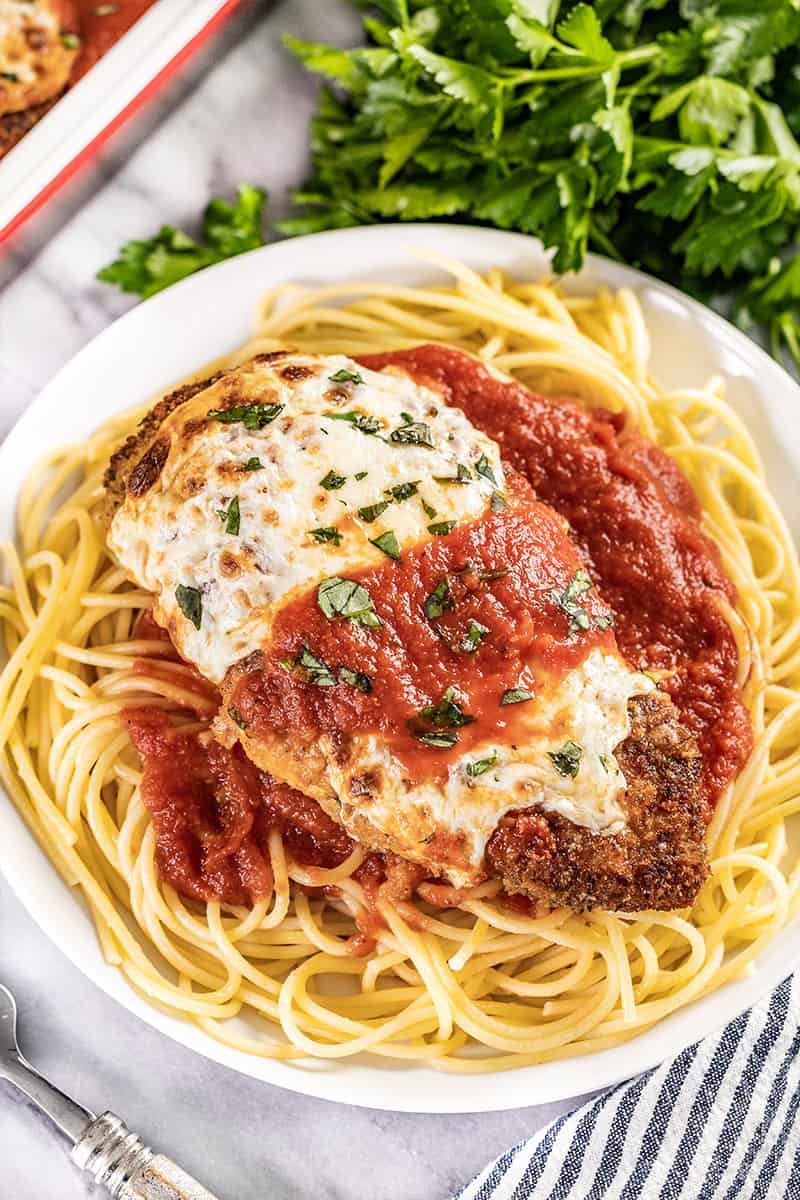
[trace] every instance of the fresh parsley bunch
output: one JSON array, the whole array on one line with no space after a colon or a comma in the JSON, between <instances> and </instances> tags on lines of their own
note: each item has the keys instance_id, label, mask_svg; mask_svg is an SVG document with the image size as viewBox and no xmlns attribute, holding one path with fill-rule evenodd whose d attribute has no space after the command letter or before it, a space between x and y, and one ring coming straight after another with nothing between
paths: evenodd
<instances>
[{"instance_id":1,"label":"fresh parsley bunch","mask_svg":"<svg viewBox=\"0 0 800 1200\"><path fill-rule=\"evenodd\" d=\"M285 233L298 234L383 220L467 219L534 234L555 251L555 270L579 269L588 246L636 265L705 297L727 295L740 322L768 324L776 352L783 345L800 365L800 254L796 253L800 202L800 0L600 0L596 4L532 0L376 0L363 20L369 46L348 50L286 38L286 43L307 67L334 82L324 89L312 124L313 176L296 198L306 213L280 224Z\"/></svg>"}]
</instances>

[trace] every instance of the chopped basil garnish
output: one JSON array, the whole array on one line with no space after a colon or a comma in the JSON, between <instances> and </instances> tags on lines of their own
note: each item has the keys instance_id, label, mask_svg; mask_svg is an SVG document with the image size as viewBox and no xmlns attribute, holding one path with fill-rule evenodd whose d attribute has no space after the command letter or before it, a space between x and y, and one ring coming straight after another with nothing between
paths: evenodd
<instances>
[{"instance_id":1,"label":"chopped basil garnish","mask_svg":"<svg viewBox=\"0 0 800 1200\"><path fill-rule=\"evenodd\" d=\"M15 83L19 82L19 77L16 73L8 71L0 71L0 78L8 82Z\"/></svg>"},{"instance_id":2,"label":"chopped basil garnish","mask_svg":"<svg viewBox=\"0 0 800 1200\"><path fill-rule=\"evenodd\" d=\"M208 417L222 423L230 423L241 422L245 428L251 431L260 430L277 418L283 410L285 406L281 404L272 404L252 403L254 404L238 405L225 410L212 410L207 413Z\"/></svg>"},{"instance_id":3,"label":"chopped basil garnish","mask_svg":"<svg viewBox=\"0 0 800 1200\"><path fill-rule=\"evenodd\" d=\"M450 685L443 694L442 698L437 705L426 705L420 711L419 716L437 728L457 728L474 722L476 718L469 714L464 713L461 707L454 699L454 688Z\"/></svg>"},{"instance_id":4,"label":"chopped basil garnish","mask_svg":"<svg viewBox=\"0 0 800 1200\"><path fill-rule=\"evenodd\" d=\"M318 543L327 543L331 542L335 545L340 545L342 540L342 533L333 527L320 527L315 529L310 530L309 533Z\"/></svg>"},{"instance_id":5,"label":"chopped basil garnish","mask_svg":"<svg viewBox=\"0 0 800 1200\"><path fill-rule=\"evenodd\" d=\"M364 384L363 377L357 372L353 372L345 368L341 368L328 377L330 381L338 383L347 382L351 382L355 384Z\"/></svg>"},{"instance_id":6,"label":"chopped basil garnish","mask_svg":"<svg viewBox=\"0 0 800 1200\"><path fill-rule=\"evenodd\" d=\"M486 455L482 453L475 466L475 472L477 476L485 478L491 483L496 486L497 481L492 468Z\"/></svg>"},{"instance_id":7,"label":"chopped basil garnish","mask_svg":"<svg viewBox=\"0 0 800 1200\"><path fill-rule=\"evenodd\" d=\"M258 457L252 457L244 464L244 470L249 472L263 468L263 464Z\"/></svg>"},{"instance_id":8,"label":"chopped basil garnish","mask_svg":"<svg viewBox=\"0 0 800 1200\"><path fill-rule=\"evenodd\" d=\"M343 413L326 412L322 415L329 419L344 421L349 423L357 430L367 435L375 435L381 430L381 422L376 418L360 412L352 411Z\"/></svg>"},{"instance_id":9,"label":"chopped basil garnish","mask_svg":"<svg viewBox=\"0 0 800 1200\"><path fill-rule=\"evenodd\" d=\"M175 595L178 605L184 617L188 620L199 630L201 626L202 614L202 592L196 588L179 584L176 588Z\"/></svg>"},{"instance_id":10,"label":"chopped basil garnish","mask_svg":"<svg viewBox=\"0 0 800 1200\"><path fill-rule=\"evenodd\" d=\"M579 771L583 752L581 747L573 741L568 741L558 752L548 752L548 756L552 761L556 770L564 777L575 778Z\"/></svg>"},{"instance_id":11,"label":"chopped basil garnish","mask_svg":"<svg viewBox=\"0 0 800 1200\"><path fill-rule=\"evenodd\" d=\"M418 490L418 481L411 481L401 484L395 485L386 489L385 492L391 495L395 501L402 502L416 494Z\"/></svg>"},{"instance_id":12,"label":"chopped basil garnish","mask_svg":"<svg viewBox=\"0 0 800 1200\"><path fill-rule=\"evenodd\" d=\"M425 498L420 498L421 500L422 507L426 515L429 519L433 519L437 514L437 510L432 506L423 499Z\"/></svg>"},{"instance_id":13,"label":"chopped basil garnish","mask_svg":"<svg viewBox=\"0 0 800 1200\"><path fill-rule=\"evenodd\" d=\"M490 505L491 511L496 512L502 511L508 506L505 498L499 491L494 491L491 496Z\"/></svg>"},{"instance_id":14,"label":"chopped basil garnish","mask_svg":"<svg viewBox=\"0 0 800 1200\"><path fill-rule=\"evenodd\" d=\"M339 673L340 680L348 684L354 688L366 694L370 693L372 689L372 682L370 676L363 672L353 670L346 666L339 666Z\"/></svg>"},{"instance_id":15,"label":"chopped basil garnish","mask_svg":"<svg viewBox=\"0 0 800 1200\"><path fill-rule=\"evenodd\" d=\"M441 731L430 731L428 732L417 732L415 735L421 742L429 746L437 748L450 749L458 742L458 736L455 732Z\"/></svg>"},{"instance_id":16,"label":"chopped basil garnish","mask_svg":"<svg viewBox=\"0 0 800 1200\"><path fill-rule=\"evenodd\" d=\"M317 599L320 609L329 620L340 618L354 620L365 626L374 627L382 624L367 590L355 581L332 576L319 584L317 591Z\"/></svg>"},{"instance_id":17,"label":"chopped basil garnish","mask_svg":"<svg viewBox=\"0 0 800 1200\"><path fill-rule=\"evenodd\" d=\"M490 569L481 569L478 573L479 577L482 582L489 582L497 580L506 576L510 573L508 568L494 568Z\"/></svg>"},{"instance_id":18,"label":"chopped basil garnish","mask_svg":"<svg viewBox=\"0 0 800 1200\"><path fill-rule=\"evenodd\" d=\"M435 522L427 526L428 531L434 535L443 536L449 534L456 525L456 520L450 520L448 521Z\"/></svg>"},{"instance_id":19,"label":"chopped basil garnish","mask_svg":"<svg viewBox=\"0 0 800 1200\"><path fill-rule=\"evenodd\" d=\"M497 753L495 749L491 755L485 758L468 763L466 767L466 773L468 777L475 778L484 774L497 764Z\"/></svg>"},{"instance_id":20,"label":"chopped basil garnish","mask_svg":"<svg viewBox=\"0 0 800 1200\"><path fill-rule=\"evenodd\" d=\"M609 756L604 754L599 755L599 760L606 774L610 774L611 772L618 773L618 768L614 763L613 759Z\"/></svg>"},{"instance_id":21,"label":"chopped basil garnish","mask_svg":"<svg viewBox=\"0 0 800 1200\"><path fill-rule=\"evenodd\" d=\"M465 484L471 482L471 475L468 467L462 464L457 464L456 476L433 476L436 482L443 485L456 484Z\"/></svg>"},{"instance_id":22,"label":"chopped basil garnish","mask_svg":"<svg viewBox=\"0 0 800 1200\"><path fill-rule=\"evenodd\" d=\"M335 685L337 681L331 668L322 660L312 654L308 647L302 646L294 659L279 659L280 665L290 674L296 674L298 679L302 682L325 687Z\"/></svg>"},{"instance_id":23,"label":"chopped basil garnish","mask_svg":"<svg viewBox=\"0 0 800 1200\"><path fill-rule=\"evenodd\" d=\"M453 607L453 601L447 576L443 576L439 581L434 589L427 597L424 606L425 615L430 621L442 616L443 612Z\"/></svg>"},{"instance_id":24,"label":"chopped basil garnish","mask_svg":"<svg viewBox=\"0 0 800 1200\"><path fill-rule=\"evenodd\" d=\"M382 501L357 509L359 517L367 523L371 523L387 509L389 505L389 501Z\"/></svg>"},{"instance_id":25,"label":"chopped basil garnish","mask_svg":"<svg viewBox=\"0 0 800 1200\"><path fill-rule=\"evenodd\" d=\"M363 470L358 472L354 476L355 481L361 481L368 475L368 471Z\"/></svg>"},{"instance_id":26,"label":"chopped basil garnish","mask_svg":"<svg viewBox=\"0 0 800 1200\"><path fill-rule=\"evenodd\" d=\"M595 617L595 625L598 630L604 631L614 625L615 621L615 616L612 612L607 614L600 614Z\"/></svg>"},{"instance_id":27,"label":"chopped basil garnish","mask_svg":"<svg viewBox=\"0 0 800 1200\"><path fill-rule=\"evenodd\" d=\"M569 618L568 632L572 633L589 629L590 625L589 615L577 599L590 590L593 586L591 578L584 569L579 569L575 573L566 590L562 593L551 591L551 598Z\"/></svg>"},{"instance_id":28,"label":"chopped basil garnish","mask_svg":"<svg viewBox=\"0 0 800 1200\"><path fill-rule=\"evenodd\" d=\"M484 637L490 632L489 628L477 621L478 620L471 619L461 643L461 650L467 653L471 653L475 651Z\"/></svg>"},{"instance_id":29,"label":"chopped basil garnish","mask_svg":"<svg viewBox=\"0 0 800 1200\"><path fill-rule=\"evenodd\" d=\"M501 705L510 705L525 702L533 699L533 693L524 688L516 687L517 688L508 689L504 692L501 698Z\"/></svg>"},{"instance_id":30,"label":"chopped basil garnish","mask_svg":"<svg viewBox=\"0 0 800 1200\"><path fill-rule=\"evenodd\" d=\"M78 49L81 44L81 40L79 36L73 33L60 33L60 41L65 48L72 49Z\"/></svg>"},{"instance_id":31,"label":"chopped basil garnish","mask_svg":"<svg viewBox=\"0 0 800 1200\"><path fill-rule=\"evenodd\" d=\"M433 449L434 445L430 428L426 423L413 420L408 413L402 413L401 417L404 423L390 433L390 441L396 444L409 444L418 445Z\"/></svg>"},{"instance_id":32,"label":"chopped basil garnish","mask_svg":"<svg viewBox=\"0 0 800 1200\"><path fill-rule=\"evenodd\" d=\"M240 513L238 497L234 497L230 503L228 509L224 509L216 510L218 516L223 523L225 532L232 535L238 535L240 531Z\"/></svg>"},{"instance_id":33,"label":"chopped basil garnish","mask_svg":"<svg viewBox=\"0 0 800 1200\"><path fill-rule=\"evenodd\" d=\"M228 715L240 729L245 730L247 729L247 725L236 707L230 707L228 710Z\"/></svg>"},{"instance_id":34,"label":"chopped basil garnish","mask_svg":"<svg viewBox=\"0 0 800 1200\"><path fill-rule=\"evenodd\" d=\"M397 561L401 561L401 556L399 544L396 535L394 531L388 530L375 539L370 539L370 542L390 558Z\"/></svg>"},{"instance_id":35,"label":"chopped basil garnish","mask_svg":"<svg viewBox=\"0 0 800 1200\"><path fill-rule=\"evenodd\" d=\"M327 490L337 490L341 488L346 481L346 477L338 474L335 470L331 469L320 481L320 485Z\"/></svg>"}]
</instances>

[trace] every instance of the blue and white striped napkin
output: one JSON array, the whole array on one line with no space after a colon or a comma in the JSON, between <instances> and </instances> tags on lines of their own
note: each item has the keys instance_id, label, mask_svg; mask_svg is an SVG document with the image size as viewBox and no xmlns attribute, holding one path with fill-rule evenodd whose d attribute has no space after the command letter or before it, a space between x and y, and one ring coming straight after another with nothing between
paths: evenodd
<instances>
[{"instance_id":1,"label":"blue and white striped napkin","mask_svg":"<svg viewBox=\"0 0 800 1200\"><path fill-rule=\"evenodd\" d=\"M768 998L714 1035L697 1043L657 1069L610 1090L500 1156L453 1200L800 1200L800 975L787 980Z\"/></svg>"}]
</instances>

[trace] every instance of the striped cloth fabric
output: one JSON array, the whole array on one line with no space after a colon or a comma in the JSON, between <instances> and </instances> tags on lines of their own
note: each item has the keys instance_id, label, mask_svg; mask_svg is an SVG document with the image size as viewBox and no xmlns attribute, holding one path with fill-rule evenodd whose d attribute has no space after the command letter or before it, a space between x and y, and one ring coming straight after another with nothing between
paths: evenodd
<instances>
[{"instance_id":1,"label":"striped cloth fabric","mask_svg":"<svg viewBox=\"0 0 800 1200\"><path fill-rule=\"evenodd\" d=\"M770 997L729 1024L719 1033L693 1045L663 1066L608 1091L501 1155L453 1200L800 1200L800 975L786 980Z\"/></svg>"}]
</instances>

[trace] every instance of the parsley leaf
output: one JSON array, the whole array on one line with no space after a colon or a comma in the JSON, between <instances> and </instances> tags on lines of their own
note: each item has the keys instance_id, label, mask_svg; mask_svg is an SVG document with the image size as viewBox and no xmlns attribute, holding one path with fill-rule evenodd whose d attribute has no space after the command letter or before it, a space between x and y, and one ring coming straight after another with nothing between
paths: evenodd
<instances>
[{"instance_id":1,"label":"parsley leaf","mask_svg":"<svg viewBox=\"0 0 800 1200\"><path fill-rule=\"evenodd\" d=\"M238 496L231 500L228 509L217 510L217 515L223 523L225 532L232 535L238 535L240 531L240 513Z\"/></svg>"},{"instance_id":2,"label":"parsley leaf","mask_svg":"<svg viewBox=\"0 0 800 1200\"><path fill-rule=\"evenodd\" d=\"M469 778L477 778L488 772L497 762L497 752L495 749L490 755L482 759L472 761L466 765L466 773Z\"/></svg>"},{"instance_id":3,"label":"parsley leaf","mask_svg":"<svg viewBox=\"0 0 800 1200\"><path fill-rule=\"evenodd\" d=\"M343 413L325 412L323 416L330 419L348 422L357 430L367 435L377 434L381 428L381 422L376 418L357 411L352 411ZM337 372L338 376L344 372Z\"/></svg>"},{"instance_id":4,"label":"parsley leaf","mask_svg":"<svg viewBox=\"0 0 800 1200\"><path fill-rule=\"evenodd\" d=\"M253 404L239 405L223 410L212 410L208 411L208 417L221 423L236 423L241 422L245 428L251 431L258 431L276 419L286 406L279 404L251 403Z\"/></svg>"},{"instance_id":5,"label":"parsley leaf","mask_svg":"<svg viewBox=\"0 0 800 1200\"><path fill-rule=\"evenodd\" d=\"M302 646L294 659L283 659L279 660L282 667L301 682L323 687L334 686L337 681L334 673L330 666L321 659L312 654L307 646Z\"/></svg>"},{"instance_id":6,"label":"parsley leaf","mask_svg":"<svg viewBox=\"0 0 800 1200\"><path fill-rule=\"evenodd\" d=\"M166 224L152 239L131 241L122 247L116 260L98 272L97 279L116 285L123 291L147 298L178 281L206 267L265 244L262 234L262 218L266 193L243 183L239 188L237 201L233 205L222 199L214 199L208 205L203 216L202 229L203 241L198 242L182 231Z\"/></svg>"},{"instance_id":7,"label":"parsley leaf","mask_svg":"<svg viewBox=\"0 0 800 1200\"><path fill-rule=\"evenodd\" d=\"M332 543L337 546L341 544L342 540L342 533L334 527L330 526L328 527L320 527L310 530L309 533L318 543Z\"/></svg>"},{"instance_id":8,"label":"parsley leaf","mask_svg":"<svg viewBox=\"0 0 800 1200\"><path fill-rule=\"evenodd\" d=\"M334 576L322 581L318 586L317 593L318 606L326 617L330 620L338 618L353 620L360 624L374 628L382 624L367 590L360 584L355 581Z\"/></svg>"},{"instance_id":9,"label":"parsley leaf","mask_svg":"<svg viewBox=\"0 0 800 1200\"><path fill-rule=\"evenodd\" d=\"M588 592L593 586L591 578L585 570L579 569L575 573L566 590L562 593L551 591L551 600L562 609L568 618L568 632L572 633L589 630L590 626L589 614L579 602L579 597Z\"/></svg>"},{"instance_id":10,"label":"parsley leaf","mask_svg":"<svg viewBox=\"0 0 800 1200\"><path fill-rule=\"evenodd\" d=\"M372 681L369 675L363 672L352 669L346 666L339 666L339 676L341 681L366 694L372 693Z\"/></svg>"},{"instance_id":11,"label":"parsley leaf","mask_svg":"<svg viewBox=\"0 0 800 1200\"><path fill-rule=\"evenodd\" d=\"M547 753L558 773L565 777L575 778L579 772L583 752L581 747L573 741L567 741L559 751Z\"/></svg>"},{"instance_id":12,"label":"parsley leaf","mask_svg":"<svg viewBox=\"0 0 800 1200\"><path fill-rule=\"evenodd\" d=\"M334 469L330 469L320 481L320 485L327 490L337 490L341 488L346 481L346 476L339 475Z\"/></svg>"},{"instance_id":13,"label":"parsley leaf","mask_svg":"<svg viewBox=\"0 0 800 1200\"><path fill-rule=\"evenodd\" d=\"M399 544L396 535L394 531L388 530L375 539L370 539L370 542L390 558L396 561L401 561L401 554Z\"/></svg>"},{"instance_id":14,"label":"parsley leaf","mask_svg":"<svg viewBox=\"0 0 800 1200\"><path fill-rule=\"evenodd\" d=\"M355 384L363 384L364 380L360 373L341 368L328 377L330 381L339 383L342 382L351 382ZM339 419L349 419L351 414L349 414ZM336 416L337 414L326 413L325 416Z\"/></svg>"},{"instance_id":15,"label":"parsley leaf","mask_svg":"<svg viewBox=\"0 0 800 1200\"><path fill-rule=\"evenodd\" d=\"M200 590L194 587L179 584L176 588L175 594L178 605L184 617L188 620L199 630L201 626L202 616L202 594Z\"/></svg>"}]
</instances>

